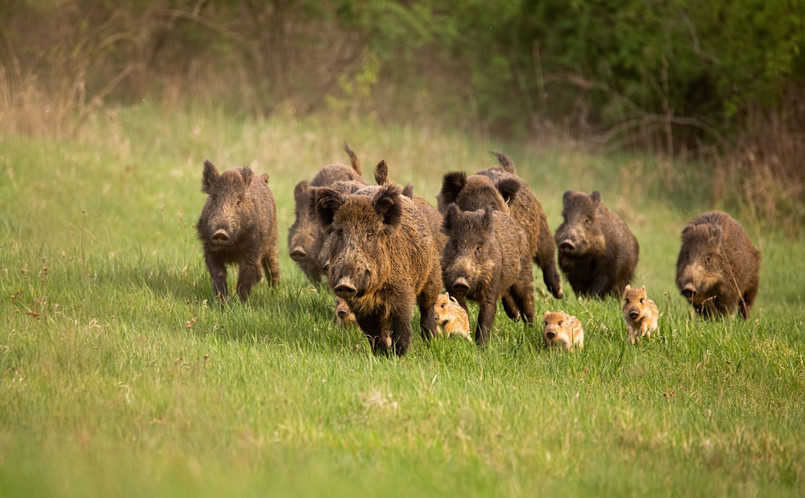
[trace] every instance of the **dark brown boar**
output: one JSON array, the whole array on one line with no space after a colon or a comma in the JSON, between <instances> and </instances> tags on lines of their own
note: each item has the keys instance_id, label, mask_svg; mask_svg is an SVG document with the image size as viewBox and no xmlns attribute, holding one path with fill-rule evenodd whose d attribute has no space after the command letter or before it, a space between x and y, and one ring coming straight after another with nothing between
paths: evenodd
<instances>
[{"instance_id":1,"label":"dark brown boar","mask_svg":"<svg viewBox=\"0 0 805 498\"><path fill-rule=\"evenodd\" d=\"M759 271L761 254L751 242L741 225L727 213L716 211L703 214L690 222L682 231L682 244L677 262L676 283L685 298L690 302L697 313L707 317L730 314L739 309L742 317L747 320L759 289Z\"/></svg>"},{"instance_id":2,"label":"dark brown boar","mask_svg":"<svg viewBox=\"0 0 805 498\"><path fill-rule=\"evenodd\" d=\"M559 265L577 295L602 298L608 295L620 296L626 285L631 282L639 255L639 246L637 240L624 222L606 207L602 201L600 192L594 191L591 195L581 192L566 191L563 196L563 209L562 214L564 221L557 229L555 237L559 253Z\"/></svg>"},{"instance_id":3,"label":"dark brown boar","mask_svg":"<svg viewBox=\"0 0 805 498\"><path fill-rule=\"evenodd\" d=\"M345 142L344 149L350 157L351 167L339 164L333 164L325 166L314 176L311 182L301 181L294 188L295 210L295 220L289 229L288 238L288 245L291 258L312 282L319 283L324 272L319 264L320 240L320 228L315 213L313 188L331 185L340 181L353 181L365 186L365 182L361 176L361 165L356 155Z\"/></svg>"},{"instance_id":4,"label":"dark brown boar","mask_svg":"<svg viewBox=\"0 0 805 498\"><path fill-rule=\"evenodd\" d=\"M333 188L322 188L316 190L316 213L328 239L327 249L329 253L328 280L336 295L345 300L355 316L359 326L367 337L374 353L388 352L390 348L400 356L409 349L411 341L411 319L414 303L419 306L421 331L424 338L430 339L436 330L433 307L441 287L441 276L438 253L424 218L411 200L401 195L401 187L392 184L383 186L369 186L351 194L345 194Z\"/></svg>"},{"instance_id":5,"label":"dark brown boar","mask_svg":"<svg viewBox=\"0 0 805 498\"><path fill-rule=\"evenodd\" d=\"M202 191L208 196L197 225L197 234L202 243L206 263L212 279L214 293L224 300L228 295L226 264L236 263L239 267L237 292L242 300L246 300L253 286L261 277L261 264L270 285L278 285L280 276L277 245L278 238L275 201L266 176L255 179L253 172L248 166L219 173L211 162L205 160L202 181Z\"/></svg>"},{"instance_id":6,"label":"dark brown boar","mask_svg":"<svg viewBox=\"0 0 805 498\"><path fill-rule=\"evenodd\" d=\"M445 287L451 295L455 296L461 306L467 310L466 299L477 301L480 305L475 334L476 343L482 345L487 342L496 312L497 300L502 299L508 315L513 318L518 315L510 306L516 306L529 324L533 324L534 312L532 275L526 235L518 223L507 215L488 207L481 211L461 211L457 205L451 204L446 211L442 230L448 235L448 241L441 255L442 274Z\"/></svg>"},{"instance_id":7,"label":"dark brown boar","mask_svg":"<svg viewBox=\"0 0 805 498\"><path fill-rule=\"evenodd\" d=\"M547 219L541 204L525 182L518 176L510 159L499 153L493 153L502 166L490 168L468 177L462 172L452 172L444 175L442 188L437 197L439 211L444 213L448 205L454 202L464 211L472 211L489 206L497 210L511 215L526 232L529 256L542 271L544 284L554 297L562 298L563 294L560 277L556 267L554 237L548 225Z\"/></svg>"}]
</instances>

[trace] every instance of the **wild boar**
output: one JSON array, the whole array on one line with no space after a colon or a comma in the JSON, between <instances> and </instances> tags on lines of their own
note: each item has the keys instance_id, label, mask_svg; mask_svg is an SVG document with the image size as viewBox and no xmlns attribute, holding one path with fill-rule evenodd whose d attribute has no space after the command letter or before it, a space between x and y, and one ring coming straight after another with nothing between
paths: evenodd
<instances>
[{"instance_id":1,"label":"wild boar","mask_svg":"<svg viewBox=\"0 0 805 498\"><path fill-rule=\"evenodd\" d=\"M437 324L437 328L443 330L445 336L458 335L472 342L473 341L470 330L469 318L466 310L460 305L456 299L446 292L439 295L434 306L435 318Z\"/></svg>"},{"instance_id":2,"label":"wild boar","mask_svg":"<svg viewBox=\"0 0 805 498\"><path fill-rule=\"evenodd\" d=\"M563 294L560 277L556 267L554 239L541 204L525 182L516 173L513 162L503 154L493 152L502 166L487 169L468 177L462 172L451 172L444 176L441 190L437 197L439 211L444 213L450 203L455 202L461 210L472 211L489 206L494 209L510 215L516 220L526 233L528 245L527 249L530 257L542 271L544 284L555 298L562 298Z\"/></svg>"},{"instance_id":3,"label":"wild boar","mask_svg":"<svg viewBox=\"0 0 805 498\"><path fill-rule=\"evenodd\" d=\"M351 325L357 325L355 316L349 308L347 302L339 297L336 297L336 304L335 313L337 325L341 328L345 328Z\"/></svg>"},{"instance_id":4,"label":"wild boar","mask_svg":"<svg viewBox=\"0 0 805 498\"><path fill-rule=\"evenodd\" d=\"M533 324L534 310L531 266L525 233L518 223L506 214L487 208L473 212L461 211L457 205L451 204L446 210L442 231L449 237L441 256L442 272L444 284L449 293L454 296L462 307L467 311L466 298L479 302L479 312L476 327L475 339L477 344L483 345L487 342L496 312L497 300L504 298L504 304L510 317L515 317L515 306L529 324Z\"/></svg>"},{"instance_id":5,"label":"wild boar","mask_svg":"<svg viewBox=\"0 0 805 498\"><path fill-rule=\"evenodd\" d=\"M214 295L226 300L228 294L226 264L236 263L239 267L237 292L242 300L246 300L253 286L262 277L261 266L270 285L279 284L280 274L277 245L278 237L275 202L265 175L255 180L252 170L248 166L224 171L221 175L211 161L205 161L202 180L202 191L208 195L197 225L197 235L202 243L205 261L212 279Z\"/></svg>"},{"instance_id":6,"label":"wild boar","mask_svg":"<svg viewBox=\"0 0 805 498\"><path fill-rule=\"evenodd\" d=\"M624 300L622 310L627 329L627 336L631 344L635 344L639 338L645 336L650 339L650 333L658 329L658 325L659 311L657 306L652 300L647 297L645 286L638 288L634 288L627 284L624 291Z\"/></svg>"},{"instance_id":7,"label":"wild boar","mask_svg":"<svg viewBox=\"0 0 805 498\"><path fill-rule=\"evenodd\" d=\"M388 352L392 347L395 354L402 355L409 349L411 341L411 318L414 304L419 305L421 334L429 340L436 330L433 306L441 288L441 276L438 253L424 218L411 200L401 195L401 187L392 184L383 186L370 186L351 194L345 194L333 188L316 189L316 214L328 240L327 248L329 255L328 280L336 295L346 301L375 354Z\"/></svg>"},{"instance_id":8,"label":"wild boar","mask_svg":"<svg viewBox=\"0 0 805 498\"><path fill-rule=\"evenodd\" d=\"M637 240L624 222L603 204L600 192L594 191L591 195L581 192L566 191L563 196L563 209L562 214L564 221L557 229L555 237L559 253L559 265L577 295L602 298L608 295L620 296L625 286L631 282L639 255L639 246Z\"/></svg>"},{"instance_id":9,"label":"wild boar","mask_svg":"<svg viewBox=\"0 0 805 498\"><path fill-rule=\"evenodd\" d=\"M564 347L567 351L577 347L583 350L584 342L584 335L582 326L579 320L574 316L561 312L546 312L543 321L543 336L546 346Z\"/></svg>"},{"instance_id":10,"label":"wild boar","mask_svg":"<svg viewBox=\"0 0 805 498\"><path fill-rule=\"evenodd\" d=\"M291 258L312 282L318 283L324 273L319 263L319 247L320 228L315 214L313 189L317 187L328 186L340 181L346 181L355 182L361 185L366 184L361 175L361 165L356 155L345 142L344 149L350 157L351 167L339 164L333 164L325 166L316 174L310 182L304 180L299 182L294 188L295 210L295 222L289 227L288 244Z\"/></svg>"},{"instance_id":11,"label":"wild boar","mask_svg":"<svg viewBox=\"0 0 805 498\"><path fill-rule=\"evenodd\" d=\"M759 288L759 273L761 254L751 242L741 225L728 214L720 211L704 213L690 222L682 231L682 244L677 262L676 283L685 298L690 302L697 313L707 317L730 314L739 309L742 317L748 319Z\"/></svg>"}]
</instances>

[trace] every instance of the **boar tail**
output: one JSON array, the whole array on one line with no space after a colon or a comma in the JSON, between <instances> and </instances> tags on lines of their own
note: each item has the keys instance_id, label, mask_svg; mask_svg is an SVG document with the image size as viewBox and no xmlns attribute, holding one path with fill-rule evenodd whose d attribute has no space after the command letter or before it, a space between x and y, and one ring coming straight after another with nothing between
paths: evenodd
<instances>
[{"instance_id":1,"label":"boar tail","mask_svg":"<svg viewBox=\"0 0 805 498\"><path fill-rule=\"evenodd\" d=\"M388 167L384 160L381 160L375 168L374 172L374 176L376 184L381 186L390 183L388 176Z\"/></svg>"},{"instance_id":2,"label":"boar tail","mask_svg":"<svg viewBox=\"0 0 805 498\"><path fill-rule=\"evenodd\" d=\"M502 168L507 172L515 174L516 172L514 164L507 156L502 153L494 151L490 151L497 159Z\"/></svg>"},{"instance_id":3,"label":"boar tail","mask_svg":"<svg viewBox=\"0 0 805 498\"><path fill-rule=\"evenodd\" d=\"M362 174L362 170L360 161L357 156L354 152L348 145L346 141L344 143L344 151L349 155L351 165L353 168L359 175Z\"/></svg>"}]
</instances>

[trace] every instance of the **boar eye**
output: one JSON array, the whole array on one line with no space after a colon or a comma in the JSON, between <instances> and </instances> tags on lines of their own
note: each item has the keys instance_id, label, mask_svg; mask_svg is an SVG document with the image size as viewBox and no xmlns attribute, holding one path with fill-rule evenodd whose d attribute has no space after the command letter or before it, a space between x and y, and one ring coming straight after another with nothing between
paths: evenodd
<instances>
[{"instance_id":1,"label":"boar eye","mask_svg":"<svg viewBox=\"0 0 805 498\"><path fill-rule=\"evenodd\" d=\"M561 327L563 322L564 321L560 321L556 324Z\"/></svg>"},{"instance_id":2,"label":"boar eye","mask_svg":"<svg viewBox=\"0 0 805 498\"><path fill-rule=\"evenodd\" d=\"M644 298L640 298L640 304L643 304L644 302Z\"/></svg>"},{"instance_id":3,"label":"boar eye","mask_svg":"<svg viewBox=\"0 0 805 498\"><path fill-rule=\"evenodd\" d=\"M478 244L475 249L475 253L478 254L479 254L481 250L481 246L482 245Z\"/></svg>"},{"instance_id":4,"label":"boar eye","mask_svg":"<svg viewBox=\"0 0 805 498\"><path fill-rule=\"evenodd\" d=\"M366 235L366 241L370 241L372 240L374 236L374 232L372 231L368 231Z\"/></svg>"},{"instance_id":5,"label":"boar eye","mask_svg":"<svg viewBox=\"0 0 805 498\"><path fill-rule=\"evenodd\" d=\"M343 236L343 230L344 229L340 228L336 230L336 235L339 237Z\"/></svg>"},{"instance_id":6,"label":"boar eye","mask_svg":"<svg viewBox=\"0 0 805 498\"><path fill-rule=\"evenodd\" d=\"M712 259L711 255L708 254L705 259L706 263L710 263L711 261L711 257Z\"/></svg>"},{"instance_id":7,"label":"boar eye","mask_svg":"<svg viewBox=\"0 0 805 498\"><path fill-rule=\"evenodd\" d=\"M238 198L236 202L236 204L238 207L241 206L243 200L242 198Z\"/></svg>"},{"instance_id":8,"label":"boar eye","mask_svg":"<svg viewBox=\"0 0 805 498\"><path fill-rule=\"evenodd\" d=\"M592 224L592 219L588 217L588 218L585 219L585 225L589 226L590 225Z\"/></svg>"}]
</instances>

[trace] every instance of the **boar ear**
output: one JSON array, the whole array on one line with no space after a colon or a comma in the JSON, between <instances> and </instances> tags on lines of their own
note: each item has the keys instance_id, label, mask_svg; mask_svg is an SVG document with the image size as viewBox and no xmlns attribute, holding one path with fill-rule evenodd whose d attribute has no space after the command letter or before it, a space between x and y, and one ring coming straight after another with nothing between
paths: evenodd
<instances>
[{"instance_id":1,"label":"boar ear","mask_svg":"<svg viewBox=\"0 0 805 498\"><path fill-rule=\"evenodd\" d=\"M512 178L507 179L503 179L496 184L497 191L498 190L506 203L506 204L510 205L516 196L520 189L520 185L518 181Z\"/></svg>"},{"instance_id":2,"label":"boar ear","mask_svg":"<svg viewBox=\"0 0 805 498\"><path fill-rule=\"evenodd\" d=\"M260 175L260 179L265 182L266 185L270 184L269 183L269 177L268 173L264 173Z\"/></svg>"},{"instance_id":3,"label":"boar ear","mask_svg":"<svg viewBox=\"0 0 805 498\"><path fill-rule=\"evenodd\" d=\"M405 187L404 187L402 191L402 195L411 199L413 199L413 187L411 183L407 183Z\"/></svg>"},{"instance_id":4,"label":"boar ear","mask_svg":"<svg viewBox=\"0 0 805 498\"><path fill-rule=\"evenodd\" d=\"M717 226L710 226L709 230L710 234L710 237L719 241L721 240L723 231L722 233L721 227Z\"/></svg>"},{"instance_id":5,"label":"boar ear","mask_svg":"<svg viewBox=\"0 0 805 498\"><path fill-rule=\"evenodd\" d=\"M623 292L624 294L629 292L632 288L630 284L627 284L625 287Z\"/></svg>"},{"instance_id":6,"label":"boar ear","mask_svg":"<svg viewBox=\"0 0 805 498\"><path fill-rule=\"evenodd\" d=\"M251 184L254 175L253 172L249 166L244 166L240 169L240 173L243 181L247 187Z\"/></svg>"},{"instance_id":7,"label":"boar ear","mask_svg":"<svg viewBox=\"0 0 805 498\"><path fill-rule=\"evenodd\" d=\"M446 205L455 202L460 192L465 187L467 180L465 172L451 172L444 175L442 187L440 194L442 202Z\"/></svg>"},{"instance_id":8,"label":"boar ear","mask_svg":"<svg viewBox=\"0 0 805 498\"><path fill-rule=\"evenodd\" d=\"M574 191L568 190L566 191L565 191L562 198L563 200L563 204L567 204L569 201Z\"/></svg>"},{"instance_id":9,"label":"boar ear","mask_svg":"<svg viewBox=\"0 0 805 498\"><path fill-rule=\"evenodd\" d=\"M592 192L591 197L591 198L596 205L600 204L601 200L602 200L601 195L599 191L596 190Z\"/></svg>"},{"instance_id":10,"label":"boar ear","mask_svg":"<svg viewBox=\"0 0 805 498\"><path fill-rule=\"evenodd\" d=\"M305 180L303 180L296 184L293 193L295 200L299 200L301 196L305 194L309 187L309 183Z\"/></svg>"},{"instance_id":11,"label":"boar ear","mask_svg":"<svg viewBox=\"0 0 805 498\"><path fill-rule=\"evenodd\" d=\"M481 221L481 229L487 231L492 231L494 224L494 212L492 208L487 205L484 209L483 215Z\"/></svg>"},{"instance_id":12,"label":"boar ear","mask_svg":"<svg viewBox=\"0 0 805 498\"><path fill-rule=\"evenodd\" d=\"M385 162L385 160L381 160L376 166L374 171L374 175L375 181L377 185L385 185L389 183L388 174L388 167Z\"/></svg>"},{"instance_id":13,"label":"boar ear","mask_svg":"<svg viewBox=\"0 0 805 498\"><path fill-rule=\"evenodd\" d=\"M443 234L449 235L451 229L457 220L456 219L460 212L460 210L455 203L450 203L446 210L442 224L441 230Z\"/></svg>"},{"instance_id":14,"label":"boar ear","mask_svg":"<svg viewBox=\"0 0 805 498\"><path fill-rule=\"evenodd\" d=\"M375 196L372 203L375 210L383 219L384 224L394 228L400 225L402 214L402 202L400 194L401 188L397 185L390 184L381 188L381 189Z\"/></svg>"},{"instance_id":15,"label":"boar ear","mask_svg":"<svg viewBox=\"0 0 805 498\"><path fill-rule=\"evenodd\" d=\"M645 285L644 285L641 287L641 291L644 292L645 292L646 288L645 290Z\"/></svg>"},{"instance_id":16,"label":"boar ear","mask_svg":"<svg viewBox=\"0 0 805 498\"><path fill-rule=\"evenodd\" d=\"M315 205L316 215L323 226L329 226L332 222L335 214L345 201L344 196L334 189L327 187L322 187L314 189Z\"/></svg>"},{"instance_id":17,"label":"boar ear","mask_svg":"<svg viewBox=\"0 0 805 498\"><path fill-rule=\"evenodd\" d=\"M202 181L202 192L206 193L210 193L213 186L218 180L220 176L216 167L207 159L204 163L204 167Z\"/></svg>"}]
</instances>

